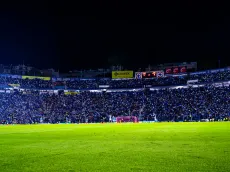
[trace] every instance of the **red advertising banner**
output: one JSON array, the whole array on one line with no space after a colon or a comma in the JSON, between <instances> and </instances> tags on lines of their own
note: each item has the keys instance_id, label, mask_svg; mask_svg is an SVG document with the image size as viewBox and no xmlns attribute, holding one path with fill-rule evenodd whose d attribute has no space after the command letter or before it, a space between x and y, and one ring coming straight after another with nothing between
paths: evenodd
<instances>
[{"instance_id":1,"label":"red advertising banner","mask_svg":"<svg viewBox=\"0 0 230 172\"><path fill-rule=\"evenodd\" d=\"M173 74L178 74L179 72L179 67L174 67L173 70Z\"/></svg>"},{"instance_id":2,"label":"red advertising banner","mask_svg":"<svg viewBox=\"0 0 230 172\"><path fill-rule=\"evenodd\" d=\"M186 73L187 71L187 70L186 66L182 66L184 67L180 67L180 73Z\"/></svg>"},{"instance_id":3,"label":"red advertising banner","mask_svg":"<svg viewBox=\"0 0 230 172\"><path fill-rule=\"evenodd\" d=\"M165 70L165 74L172 74L172 68L166 68Z\"/></svg>"},{"instance_id":4,"label":"red advertising banner","mask_svg":"<svg viewBox=\"0 0 230 172\"><path fill-rule=\"evenodd\" d=\"M187 67L185 66L180 66L182 67L177 67L167 68L166 67L165 72L166 76L168 74L175 74L186 73L187 71Z\"/></svg>"},{"instance_id":5,"label":"red advertising banner","mask_svg":"<svg viewBox=\"0 0 230 172\"><path fill-rule=\"evenodd\" d=\"M116 118L117 123L128 122L135 122L133 123L138 122L138 118L135 116L120 116Z\"/></svg>"}]
</instances>

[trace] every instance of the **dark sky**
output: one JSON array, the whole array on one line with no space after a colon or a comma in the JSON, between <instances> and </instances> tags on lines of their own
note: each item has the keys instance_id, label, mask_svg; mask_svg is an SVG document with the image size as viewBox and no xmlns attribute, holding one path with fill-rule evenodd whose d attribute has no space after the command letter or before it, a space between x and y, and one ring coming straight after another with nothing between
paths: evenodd
<instances>
[{"instance_id":1,"label":"dark sky","mask_svg":"<svg viewBox=\"0 0 230 172\"><path fill-rule=\"evenodd\" d=\"M58 1L42 3L41 1L26 3L20 1L20 3L14 4L0 4L0 63L7 64L18 64L23 62L39 68L53 68L65 71L76 69L106 67L114 62L123 64L130 69L138 67L145 67L149 64L155 64L169 62L198 61L198 66L203 67L217 67L218 56L220 57L222 66L230 65L230 33L230 18L224 14L222 9L209 9L204 6L198 7L190 2L186 4L156 4L151 6L147 5L139 7L138 4L105 4L100 1L98 1L93 4L71 4L64 1Z\"/></svg>"}]
</instances>

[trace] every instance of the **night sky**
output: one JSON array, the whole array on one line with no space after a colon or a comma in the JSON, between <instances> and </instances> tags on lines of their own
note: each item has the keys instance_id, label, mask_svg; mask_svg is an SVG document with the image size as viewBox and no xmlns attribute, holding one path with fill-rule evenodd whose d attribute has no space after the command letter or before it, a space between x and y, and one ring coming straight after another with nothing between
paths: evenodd
<instances>
[{"instance_id":1,"label":"night sky","mask_svg":"<svg viewBox=\"0 0 230 172\"><path fill-rule=\"evenodd\" d=\"M17 4L0 4L0 64L23 64L21 63L29 64L38 68L54 68L63 71L68 71L74 69L84 69L107 67L112 64L122 64L128 69L142 67L146 67L150 64L155 64L171 62L198 61L198 65L200 69L209 68L214 68L218 66L218 57L220 58L222 67L230 65L230 33L230 18L221 13L217 9L218 17L214 15L204 15L206 11L202 8L194 10L195 4L184 4L182 11L178 12L177 8L172 9L169 3L167 6L143 8L140 9L134 8L128 4L121 6L117 4L103 4L100 0L91 5L84 4L84 8L80 5L69 4L63 1L56 1L50 4L44 3L25 3L21 2Z\"/></svg>"}]
</instances>

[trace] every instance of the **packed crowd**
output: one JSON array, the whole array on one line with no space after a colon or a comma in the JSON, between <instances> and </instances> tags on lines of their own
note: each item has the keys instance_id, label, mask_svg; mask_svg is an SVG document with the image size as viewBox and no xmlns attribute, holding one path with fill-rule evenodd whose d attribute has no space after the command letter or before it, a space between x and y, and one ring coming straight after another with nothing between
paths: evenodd
<instances>
[{"instance_id":1,"label":"packed crowd","mask_svg":"<svg viewBox=\"0 0 230 172\"><path fill-rule=\"evenodd\" d=\"M223 120L230 117L230 87L217 87L208 86L204 87L193 88L181 89L165 90L150 92L148 98L145 111L150 115L153 111L157 116L159 121L192 121L190 120L199 121L202 119L208 119Z\"/></svg>"},{"instance_id":2,"label":"packed crowd","mask_svg":"<svg viewBox=\"0 0 230 172\"><path fill-rule=\"evenodd\" d=\"M207 86L206 87L179 89L168 89L152 91L149 90L133 92L94 92L84 91L74 95L65 95L63 92L58 94L51 94L47 93L43 94L37 91L24 92L0 93L0 124L25 123L84 123L105 122L114 121L117 116L136 116L141 121L151 121L155 120L162 121L199 121L203 119L224 120L228 120L230 116L230 87L217 87Z\"/></svg>"},{"instance_id":3,"label":"packed crowd","mask_svg":"<svg viewBox=\"0 0 230 172\"><path fill-rule=\"evenodd\" d=\"M45 80L37 79L24 79L9 77L4 77L0 76L0 86L3 87L8 87L10 83L11 84L16 84L20 85L21 88L38 89L52 89L53 87L53 83L54 82Z\"/></svg>"},{"instance_id":4,"label":"packed crowd","mask_svg":"<svg viewBox=\"0 0 230 172\"><path fill-rule=\"evenodd\" d=\"M108 88L142 88L146 86L151 86L149 87L155 86L178 85L186 85L188 80L198 80L198 82L203 83L208 83L220 81L226 81L230 80L230 70L226 70L228 71L221 71L213 73L207 73L195 74L179 76L169 76L160 78L142 79L124 79L120 80L104 79L71 79L64 81L59 81L59 87L61 84L63 88L70 89L97 89L102 85L106 85L110 87ZM58 85L56 81L47 81L39 79L23 79L8 77L4 77L0 76L0 87L3 87L8 85L9 84L19 84L21 88L45 89L53 89L57 88L57 84Z\"/></svg>"},{"instance_id":5,"label":"packed crowd","mask_svg":"<svg viewBox=\"0 0 230 172\"><path fill-rule=\"evenodd\" d=\"M212 83L210 82L225 81L229 81L230 79L230 70L226 70L228 71L223 71L212 73L207 73L192 75L190 75L190 79L192 80L194 79L198 79L199 81L199 82L203 83L207 82Z\"/></svg>"}]
</instances>

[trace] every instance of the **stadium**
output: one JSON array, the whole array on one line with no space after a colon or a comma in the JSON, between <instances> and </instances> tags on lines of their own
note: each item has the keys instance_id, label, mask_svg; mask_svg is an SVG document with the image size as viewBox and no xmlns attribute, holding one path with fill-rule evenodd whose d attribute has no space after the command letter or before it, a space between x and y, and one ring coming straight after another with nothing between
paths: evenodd
<instances>
[{"instance_id":1,"label":"stadium","mask_svg":"<svg viewBox=\"0 0 230 172\"><path fill-rule=\"evenodd\" d=\"M196 4L192 1L175 2L155 1L142 5L140 1L124 1L120 4L116 1L91 1L65 1L2 1L0 8L0 163L0 172L230 172L230 50L230 17L215 3Z\"/></svg>"},{"instance_id":2,"label":"stadium","mask_svg":"<svg viewBox=\"0 0 230 172\"><path fill-rule=\"evenodd\" d=\"M230 138L230 68L226 68L194 72L187 72L183 66L169 73L169 69L146 72L122 71L112 71L111 78L82 79L78 78L62 78L5 74L0 75L0 158L0 165L1 171L100 171L179 171L229 171L230 151L229 152Z\"/></svg>"}]
</instances>

